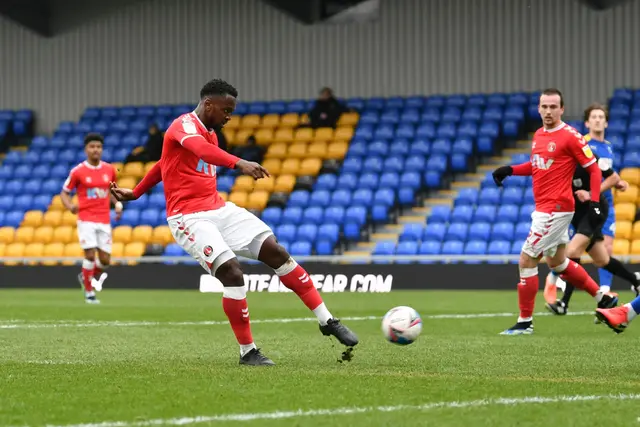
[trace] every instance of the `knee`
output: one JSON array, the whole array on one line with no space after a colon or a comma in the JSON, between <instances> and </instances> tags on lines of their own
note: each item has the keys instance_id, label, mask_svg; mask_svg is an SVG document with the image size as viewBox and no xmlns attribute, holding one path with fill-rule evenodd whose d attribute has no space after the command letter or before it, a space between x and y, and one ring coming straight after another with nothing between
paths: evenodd
<instances>
[{"instance_id":1,"label":"knee","mask_svg":"<svg viewBox=\"0 0 640 427\"><path fill-rule=\"evenodd\" d=\"M583 247L578 249L570 247L569 247L568 249L567 247L566 257L570 258L571 259L581 258L582 254L584 251Z\"/></svg>"},{"instance_id":2,"label":"knee","mask_svg":"<svg viewBox=\"0 0 640 427\"><path fill-rule=\"evenodd\" d=\"M275 237L271 236L265 240L260 251L259 260L273 269L276 269L284 265L291 257L286 249L276 241Z\"/></svg>"},{"instance_id":3,"label":"knee","mask_svg":"<svg viewBox=\"0 0 640 427\"><path fill-rule=\"evenodd\" d=\"M104 267L108 267L110 264L110 255L106 254L101 254L98 258L100 264Z\"/></svg>"},{"instance_id":4,"label":"knee","mask_svg":"<svg viewBox=\"0 0 640 427\"><path fill-rule=\"evenodd\" d=\"M93 252L87 251L89 252L85 252L84 258L88 261L93 262L95 262L96 257L95 256L95 252Z\"/></svg>"},{"instance_id":5,"label":"knee","mask_svg":"<svg viewBox=\"0 0 640 427\"><path fill-rule=\"evenodd\" d=\"M220 265L215 272L215 276L224 286L235 287L240 287L244 286L244 278L242 270L239 262L237 258L233 258Z\"/></svg>"},{"instance_id":6,"label":"knee","mask_svg":"<svg viewBox=\"0 0 640 427\"><path fill-rule=\"evenodd\" d=\"M520 254L519 265L520 269L527 268L532 268L537 267L538 263L536 259L523 252Z\"/></svg>"}]
</instances>

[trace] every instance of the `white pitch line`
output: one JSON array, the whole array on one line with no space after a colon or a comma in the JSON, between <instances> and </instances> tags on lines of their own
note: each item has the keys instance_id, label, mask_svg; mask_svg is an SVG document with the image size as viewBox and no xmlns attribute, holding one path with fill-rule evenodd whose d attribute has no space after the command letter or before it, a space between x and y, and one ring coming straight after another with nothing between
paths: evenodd
<instances>
[{"instance_id":1,"label":"white pitch line","mask_svg":"<svg viewBox=\"0 0 640 427\"><path fill-rule=\"evenodd\" d=\"M155 326L199 326L228 325L228 321L193 321L171 322L147 321L101 321L78 323L72 321L68 321L63 323L16 323L2 324L0 320L0 329L32 329L55 328L78 328L101 327L132 327ZM473 313L471 314L451 314L429 315L422 316L423 319L475 319L509 317L516 317L518 313ZM262 319L251 320L251 324L270 324L295 323L317 321L317 318L306 317L300 318ZM380 320L381 316L361 316L359 317L344 317L340 320L349 321L359 321ZM594 315L594 311L581 311L568 313L568 315L578 316L585 315ZM534 316L551 316L552 314L548 312L537 312Z\"/></svg>"},{"instance_id":2,"label":"white pitch line","mask_svg":"<svg viewBox=\"0 0 640 427\"><path fill-rule=\"evenodd\" d=\"M427 403L420 405L375 406L363 407L348 407L328 409L281 411L258 413L244 413L162 419L155 419L143 421L110 421L93 423L60 425L49 425L45 427L145 427L163 425L172 425L177 426L201 423L207 423L228 422L232 421L241 422L265 420L277 420L307 417L334 416L369 413L386 413L402 411L427 411L435 409L455 409L494 406L509 406L538 404L584 402L602 400L640 400L640 394L608 394L606 395L582 395L545 397L537 396L514 398L483 399L467 401L451 401Z\"/></svg>"}]
</instances>

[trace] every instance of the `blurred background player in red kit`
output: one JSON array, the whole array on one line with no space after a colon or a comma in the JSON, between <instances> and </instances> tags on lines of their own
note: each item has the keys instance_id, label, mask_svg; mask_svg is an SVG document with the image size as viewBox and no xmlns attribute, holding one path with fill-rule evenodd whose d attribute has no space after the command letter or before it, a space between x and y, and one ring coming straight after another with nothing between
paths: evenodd
<instances>
[{"instance_id":1,"label":"blurred background player in red kit","mask_svg":"<svg viewBox=\"0 0 640 427\"><path fill-rule=\"evenodd\" d=\"M166 131L161 159L133 190L120 188L112 183L112 193L120 200L135 200L162 180L164 183L168 225L176 242L198 261L205 270L219 279L224 286L222 305L240 347L240 364L253 365L271 365L275 364L257 348L252 337L243 273L236 254L261 261L275 271L284 285L293 291L316 316L322 333L336 337L344 346L352 347L358 343L358 337L330 313L309 275L277 241L271 229L260 219L245 209L223 200L217 191L216 166L238 169L242 173L257 179L271 176L260 164L241 159L219 148L215 132L229 121L236 106L237 90L225 81L213 80L204 85L200 93L200 101L194 112L177 117Z\"/></svg>"},{"instance_id":2,"label":"blurred background player in red kit","mask_svg":"<svg viewBox=\"0 0 640 427\"><path fill-rule=\"evenodd\" d=\"M523 246L519 261L520 279L518 294L520 314L516 324L500 334L507 335L533 334L533 315L535 300L539 287L538 264L543 255L547 264L565 280L586 291L596 299L598 307L607 308L617 305L617 298L601 291L596 283L580 265L567 258L565 251L566 245L569 241L568 229L574 214L575 206L572 182L577 163L587 170L590 182L590 201L586 210L591 222L598 223L602 216L599 200L602 174L595 157L581 134L561 120L564 110L564 100L561 92L556 89L547 89L541 94L538 109L544 126L537 130L534 136L530 161L519 165L498 167L493 174L496 185L501 186L505 178L512 175L532 176L535 205L530 232Z\"/></svg>"},{"instance_id":3,"label":"blurred background player in red kit","mask_svg":"<svg viewBox=\"0 0 640 427\"><path fill-rule=\"evenodd\" d=\"M60 194L62 202L67 209L78 216L77 226L79 242L84 252L84 259L82 265L82 271L78 277L85 294L85 302L92 304L100 303L95 294L95 290L100 291L107 274L103 271L109 266L112 243L112 231L110 221L110 204L112 200L115 204L116 218L120 218L123 208L123 204L110 194L110 183L116 179L116 172L114 167L110 164L101 160L103 148L103 137L99 134L86 134L84 142L87 159L72 169L64 184ZM73 203L71 193L75 190L78 196L78 207Z\"/></svg>"}]
</instances>

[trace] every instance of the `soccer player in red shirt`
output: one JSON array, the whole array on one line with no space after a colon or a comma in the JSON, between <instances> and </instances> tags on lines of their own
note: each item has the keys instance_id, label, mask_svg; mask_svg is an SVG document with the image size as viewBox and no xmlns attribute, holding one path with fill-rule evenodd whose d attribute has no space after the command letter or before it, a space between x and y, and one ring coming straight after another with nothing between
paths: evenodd
<instances>
[{"instance_id":1,"label":"soccer player in red shirt","mask_svg":"<svg viewBox=\"0 0 640 427\"><path fill-rule=\"evenodd\" d=\"M67 209L78 216L77 227L80 244L84 252L82 271L77 278L84 289L86 302L92 304L98 304L94 290L100 290L107 275L104 271L109 266L112 243L112 233L110 219L110 200L115 202L116 219L120 218L123 208L123 204L110 194L110 183L116 180L116 172L114 167L110 164L101 160L103 147L103 137L99 134L90 133L85 136L84 142L87 159L73 168L64 184L63 188L60 194L62 202ZM78 206L73 204L71 194L75 189L78 195Z\"/></svg>"},{"instance_id":2,"label":"soccer player in red shirt","mask_svg":"<svg viewBox=\"0 0 640 427\"><path fill-rule=\"evenodd\" d=\"M493 176L497 185L502 187L502 181L509 175L532 176L535 206L529 235L523 246L519 261L520 277L518 292L520 315L515 325L500 334L507 335L533 334L533 314L536 295L539 287L538 264L543 255L551 269L560 274L561 278L586 291L596 299L599 308L607 308L617 305L617 298L601 291L596 283L580 265L566 257L565 248L569 240L568 231L575 209L572 182L577 163L588 171L590 183L590 201L588 207L588 214L594 224L600 221L602 214L599 203L602 173L590 148L580 133L560 120L564 111L563 93L556 89L547 89L542 93L539 103L539 111L544 126L537 130L533 138L531 160L522 164L500 167L494 171Z\"/></svg>"},{"instance_id":3,"label":"soccer player in red shirt","mask_svg":"<svg viewBox=\"0 0 640 427\"><path fill-rule=\"evenodd\" d=\"M255 344L251 332L243 273L236 254L261 261L274 270L284 285L293 291L318 318L320 331L325 335L333 335L345 346L352 347L358 343L358 337L330 313L309 275L276 240L271 229L262 221L245 209L223 200L217 192L216 181L216 166L231 168L258 179L270 175L260 164L240 159L219 148L214 129L223 127L229 120L236 106L237 90L225 81L213 79L202 87L199 104L193 112L180 116L170 125L165 134L161 159L133 190L120 188L112 183L112 193L120 200L135 200L162 180L164 183L168 223L175 240L210 273L220 280L224 286L222 305L240 347L240 364L253 365L274 365L273 361L262 354Z\"/></svg>"}]
</instances>

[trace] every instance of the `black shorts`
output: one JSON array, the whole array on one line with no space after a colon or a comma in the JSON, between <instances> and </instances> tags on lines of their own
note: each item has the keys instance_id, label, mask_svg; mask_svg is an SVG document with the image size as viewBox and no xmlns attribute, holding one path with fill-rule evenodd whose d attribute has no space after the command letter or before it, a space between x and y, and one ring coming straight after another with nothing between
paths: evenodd
<instances>
[{"instance_id":1,"label":"black shorts","mask_svg":"<svg viewBox=\"0 0 640 427\"><path fill-rule=\"evenodd\" d=\"M590 243L586 250L586 252L590 251L594 245L596 243L604 240L604 236L602 232L603 227L607 219L609 210L608 206L608 202L601 200L600 207L602 212L601 219L597 224L592 224L589 217L589 212L588 205L577 204L575 212L571 224L574 229L576 234L581 234L590 238Z\"/></svg>"}]
</instances>

